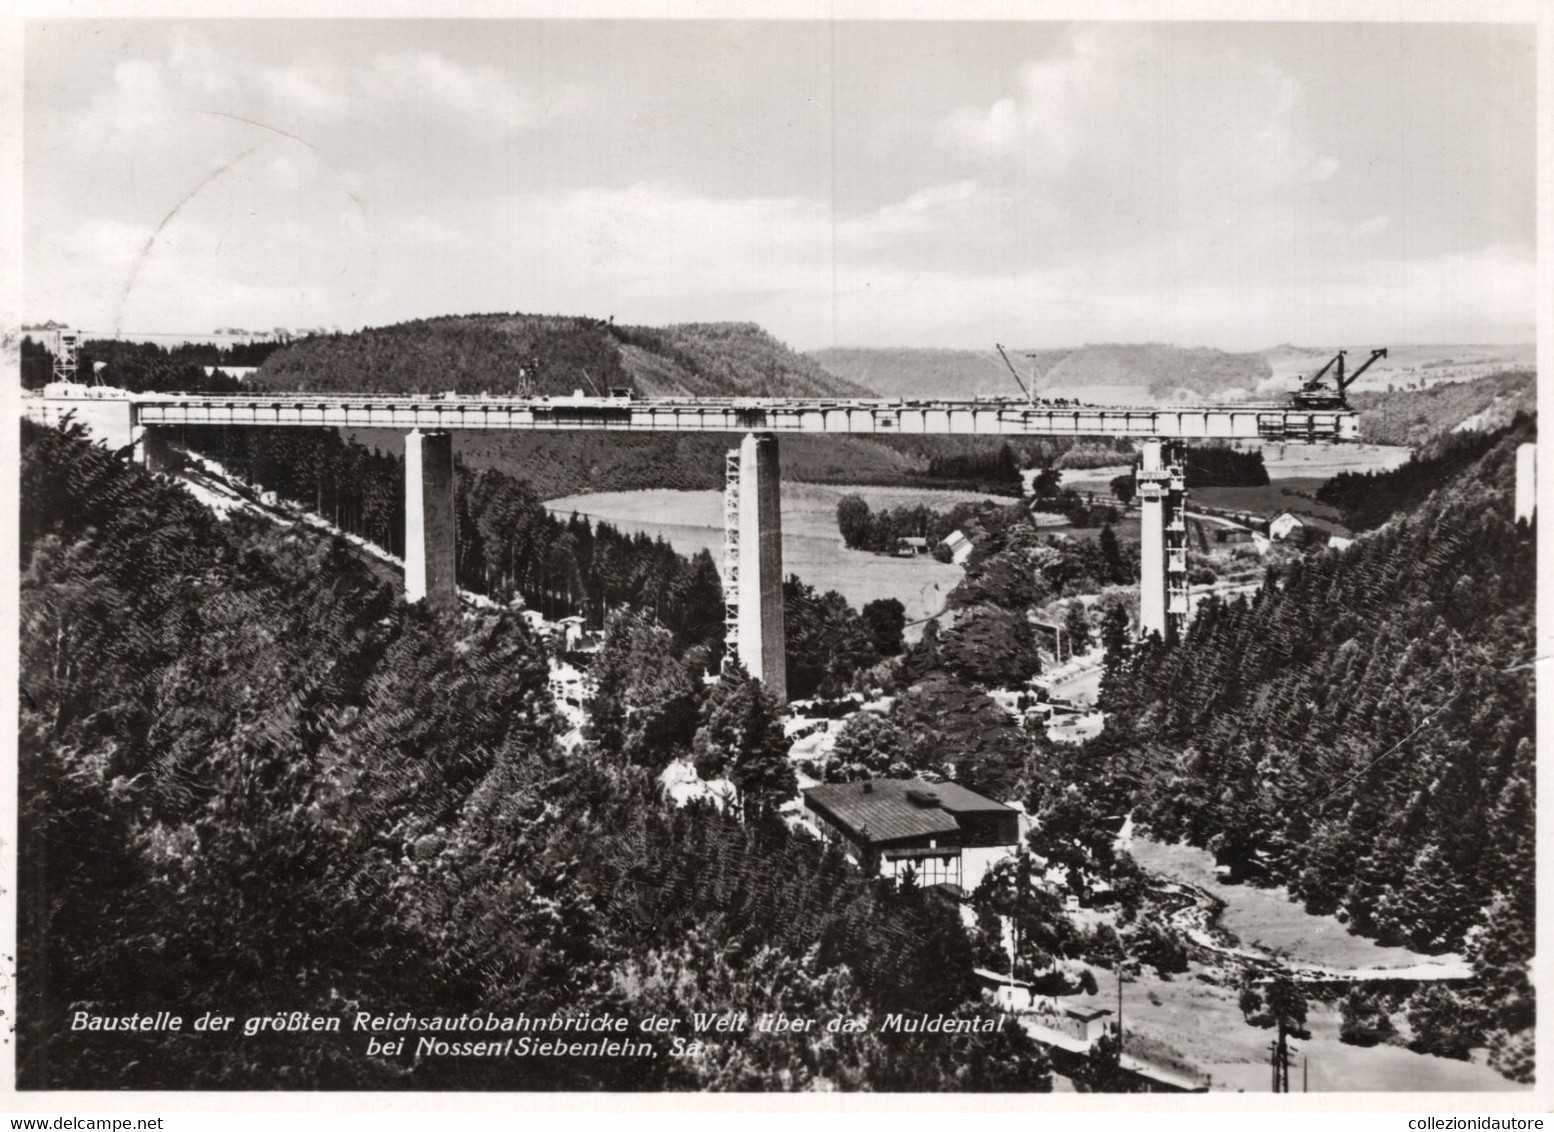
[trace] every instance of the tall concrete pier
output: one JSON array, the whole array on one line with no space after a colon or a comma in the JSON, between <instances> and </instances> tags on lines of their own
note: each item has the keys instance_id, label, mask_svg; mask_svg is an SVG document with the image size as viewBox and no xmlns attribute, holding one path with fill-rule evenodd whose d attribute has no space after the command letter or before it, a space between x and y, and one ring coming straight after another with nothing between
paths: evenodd
<instances>
[{"instance_id":1,"label":"tall concrete pier","mask_svg":"<svg viewBox=\"0 0 1554 1132\"><path fill-rule=\"evenodd\" d=\"M731 601L729 624L732 650L752 676L758 677L783 704L787 701L780 498L780 463L777 437L770 434L748 433L728 464L729 476L738 480L728 485L725 578L726 600Z\"/></svg>"},{"instance_id":2,"label":"tall concrete pier","mask_svg":"<svg viewBox=\"0 0 1554 1132\"><path fill-rule=\"evenodd\" d=\"M1515 518L1532 522L1536 511L1537 493L1536 470L1536 445L1532 443L1522 443L1516 451Z\"/></svg>"},{"instance_id":3,"label":"tall concrete pier","mask_svg":"<svg viewBox=\"0 0 1554 1132\"><path fill-rule=\"evenodd\" d=\"M411 431L405 437L405 596L407 602L425 601L430 605L446 608L457 606L455 484L451 433Z\"/></svg>"}]
</instances>

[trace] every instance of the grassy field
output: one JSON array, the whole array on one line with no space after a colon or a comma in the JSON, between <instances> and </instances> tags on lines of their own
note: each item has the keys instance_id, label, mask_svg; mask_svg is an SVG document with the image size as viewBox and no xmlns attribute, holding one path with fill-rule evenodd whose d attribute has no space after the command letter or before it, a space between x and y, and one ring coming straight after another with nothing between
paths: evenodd
<instances>
[{"instance_id":1,"label":"grassy field","mask_svg":"<svg viewBox=\"0 0 1554 1132\"><path fill-rule=\"evenodd\" d=\"M1445 962L1456 957L1430 957L1403 947L1382 947L1373 940L1349 933L1343 924L1331 917L1311 915L1289 897L1284 887L1260 888L1242 884L1222 884L1214 873L1212 854L1188 845L1166 845L1138 836L1133 841L1133 856L1146 871L1203 889L1226 903L1219 923L1239 938L1242 945L1301 962L1342 970L1412 966L1422 963Z\"/></svg>"},{"instance_id":2,"label":"grassy field","mask_svg":"<svg viewBox=\"0 0 1554 1132\"><path fill-rule=\"evenodd\" d=\"M858 608L875 599L894 597L903 603L909 623L938 613L948 593L962 578L961 568L923 556L905 559L846 549L836 526L836 504L845 495L858 494L874 509L920 504L947 510L956 503L981 497L962 493L891 487L854 487L788 483L783 486L783 572L794 574L820 591L837 590ZM721 563L723 542L723 492L655 490L577 495L549 500L551 512L564 516L574 512L609 522L629 532L664 538L680 553L691 554L705 548ZM916 639L921 629L908 629L908 639Z\"/></svg>"},{"instance_id":3,"label":"grassy field","mask_svg":"<svg viewBox=\"0 0 1554 1132\"><path fill-rule=\"evenodd\" d=\"M1214 1090L1269 1092L1269 1030L1247 1025L1238 1006L1239 981L1228 969L1196 962L1189 973L1168 978L1151 973L1128 979L1123 986L1125 1028L1148 1038L1139 1055L1147 1056L1151 1043L1168 1050L1211 1077ZM1334 918L1309 915L1282 890L1220 884L1214 874L1211 854L1191 847L1163 845L1135 835L1131 846L1135 859L1150 873L1201 888L1226 903L1220 923L1240 938L1241 944L1304 962L1342 969L1409 966L1432 959L1404 948L1384 948L1349 933ZM1340 1014L1335 1003L1308 1002L1309 1040L1294 1042L1299 1054L1291 1072L1292 1087L1300 1089L1301 1057L1307 1058L1310 1091L1510 1091L1519 1088L1484 1064L1437 1058L1394 1046L1362 1048L1339 1041ZM1099 988L1096 1004L1116 1009L1117 983L1112 971L1096 970Z\"/></svg>"},{"instance_id":4,"label":"grassy field","mask_svg":"<svg viewBox=\"0 0 1554 1132\"><path fill-rule=\"evenodd\" d=\"M1264 487L1214 487L1193 489L1189 494L1189 505L1236 512L1246 512L1272 516L1284 510L1289 510L1337 520L1340 515L1336 509L1310 498L1324 481L1319 479L1283 480Z\"/></svg>"}]
</instances>

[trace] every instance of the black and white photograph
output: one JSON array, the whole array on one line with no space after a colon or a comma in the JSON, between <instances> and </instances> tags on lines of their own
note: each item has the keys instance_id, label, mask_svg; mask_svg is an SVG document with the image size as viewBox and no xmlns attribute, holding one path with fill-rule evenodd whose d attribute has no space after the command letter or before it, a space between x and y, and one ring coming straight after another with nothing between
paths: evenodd
<instances>
[{"instance_id":1,"label":"black and white photograph","mask_svg":"<svg viewBox=\"0 0 1554 1132\"><path fill-rule=\"evenodd\" d=\"M1149 9L752 9L285 14L55 5L12 18L14 222L7 238L7 598L6 859L7 1110L85 1113L77 1093L150 1114L150 1094L342 1094L688 1094L992 1094L1084 1112L1102 1093L1198 1112L1377 1098L1418 1113L1549 1111L1536 1038L1537 730L1538 365L1552 299L1539 291L1539 132L1547 145L1549 12L1284 15L1157 18Z\"/></svg>"}]
</instances>

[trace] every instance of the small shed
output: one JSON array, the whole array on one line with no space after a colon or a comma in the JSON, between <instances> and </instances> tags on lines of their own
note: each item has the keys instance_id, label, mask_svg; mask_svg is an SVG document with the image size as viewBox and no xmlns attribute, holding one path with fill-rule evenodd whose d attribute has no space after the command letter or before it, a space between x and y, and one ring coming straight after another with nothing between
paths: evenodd
<instances>
[{"instance_id":1,"label":"small shed","mask_svg":"<svg viewBox=\"0 0 1554 1132\"><path fill-rule=\"evenodd\" d=\"M1068 1005L1063 1010L1063 1016L1073 1024L1085 1040L1093 1042L1105 1034L1108 1024L1107 1020L1112 1014L1111 1009L1085 1006Z\"/></svg>"},{"instance_id":2,"label":"small shed","mask_svg":"<svg viewBox=\"0 0 1554 1132\"><path fill-rule=\"evenodd\" d=\"M1032 984L1009 975L978 967L973 969L973 974L983 990L999 1008L1009 1012L1025 1012L1034 1009L1035 997Z\"/></svg>"},{"instance_id":3,"label":"small shed","mask_svg":"<svg viewBox=\"0 0 1554 1132\"><path fill-rule=\"evenodd\" d=\"M561 641L561 648L565 651L574 651L580 648L584 642L585 634L585 619L580 616L574 615L558 619L555 623L555 631Z\"/></svg>"},{"instance_id":4,"label":"small shed","mask_svg":"<svg viewBox=\"0 0 1554 1132\"><path fill-rule=\"evenodd\" d=\"M963 565L972 552L973 544L966 534L957 529L944 539L941 544L950 552L952 564Z\"/></svg>"},{"instance_id":5,"label":"small shed","mask_svg":"<svg viewBox=\"0 0 1554 1132\"><path fill-rule=\"evenodd\" d=\"M1353 544L1354 538L1353 533L1338 523L1321 517L1284 511L1270 522L1269 536L1278 541L1301 540L1305 545L1320 544L1333 549L1341 549Z\"/></svg>"}]
</instances>

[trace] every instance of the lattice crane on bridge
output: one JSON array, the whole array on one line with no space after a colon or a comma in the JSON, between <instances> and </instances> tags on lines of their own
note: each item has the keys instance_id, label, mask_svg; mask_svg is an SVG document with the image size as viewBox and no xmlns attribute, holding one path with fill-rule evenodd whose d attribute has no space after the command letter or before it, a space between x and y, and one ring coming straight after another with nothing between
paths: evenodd
<instances>
[{"instance_id":1,"label":"lattice crane on bridge","mask_svg":"<svg viewBox=\"0 0 1554 1132\"><path fill-rule=\"evenodd\" d=\"M1365 371L1378 360L1389 356L1386 348L1374 349L1370 357L1349 375L1345 376L1345 359L1347 351L1341 350L1291 396L1294 406L1299 408L1340 409L1347 408L1346 391ZM1331 386L1324 384L1324 379L1336 364Z\"/></svg>"}]
</instances>

